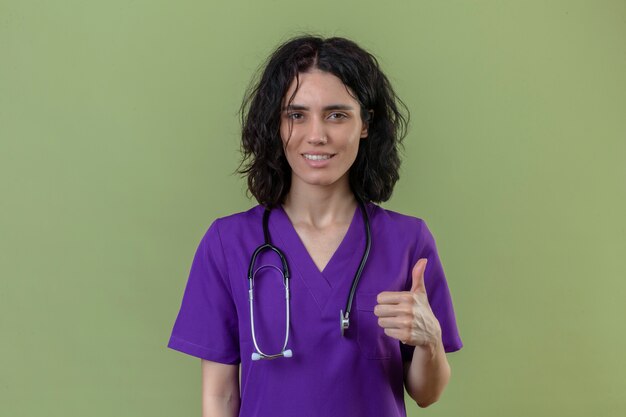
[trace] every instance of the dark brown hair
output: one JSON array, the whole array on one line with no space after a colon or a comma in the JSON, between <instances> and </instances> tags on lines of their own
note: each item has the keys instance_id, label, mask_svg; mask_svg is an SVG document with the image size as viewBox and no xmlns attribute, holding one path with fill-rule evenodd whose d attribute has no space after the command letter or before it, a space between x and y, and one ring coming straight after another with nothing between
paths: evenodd
<instances>
[{"instance_id":1,"label":"dark brown hair","mask_svg":"<svg viewBox=\"0 0 626 417\"><path fill-rule=\"evenodd\" d=\"M299 87L299 74L314 68L336 75L355 94L361 108L362 122L369 124L367 139L360 141L357 157L350 169L349 180L351 189L356 196L364 201L380 202L388 200L399 177L400 159L398 149L406 135L410 115L407 107L396 95L389 81L380 69L377 59L352 41L341 37L324 38L308 34L295 37L283 43L271 54L263 65L261 77L248 88L240 108L242 130L241 145L242 159L237 172L247 177L248 190L261 205L272 207L283 202L291 184L291 170L284 153L280 132L280 118L282 101L294 77L297 82L296 89L289 99L290 104ZM399 105L406 109L406 118L399 110Z\"/></svg>"}]
</instances>

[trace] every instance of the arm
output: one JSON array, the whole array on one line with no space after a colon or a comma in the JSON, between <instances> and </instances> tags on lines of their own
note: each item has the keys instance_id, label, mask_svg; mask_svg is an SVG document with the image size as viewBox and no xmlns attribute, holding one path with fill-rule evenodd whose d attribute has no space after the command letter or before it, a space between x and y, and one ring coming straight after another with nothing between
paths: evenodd
<instances>
[{"instance_id":1,"label":"arm","mask_svg":"<svg viewBox=\"0 0 626 417\"><path fill-rule=\"evenodd\" d=\"M201 359L202 379L202 417L236 417L239 413L240 396L239 389L239 365L230 365Z\"/></svg>"},{"instance_id":2,"label":"arm","mask_svg":"<svg viewBox=\"0 0 626 417\"><path fill-rule=\"evenodd\" d=\"M426 265L426 259L420 259L413 268L412 274L413 284L410 291L396 292L383 292L378 295L378 304L373 312L379 317L378 322L388 336L395 338L407 345L415 346L411 361L404 364L404 381L408 393L420 407L427 407L438 400L450 378L450 369L443 346L441 327L429 304L424 282L424 272Z\"/></svg>"},{"instance_id":3,"label":"arm","mask_svg":"<svg viewBox=\"0 0 626 417\"><path fill-rule=\"evenodd\" d=\"M406 389L410 397L421 407L426 407L437 401L445 388L450 378L451 370L440 338L435 346L416 346L411 361L404 364L404 380Z\"/></svg>"}]
</instances>

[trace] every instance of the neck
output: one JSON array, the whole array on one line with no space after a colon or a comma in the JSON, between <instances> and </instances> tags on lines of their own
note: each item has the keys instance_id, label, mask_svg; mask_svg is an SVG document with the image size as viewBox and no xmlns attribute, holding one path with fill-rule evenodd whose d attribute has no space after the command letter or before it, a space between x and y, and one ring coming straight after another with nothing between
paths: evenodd
<instances>
[{"instance_id":1,"label":"neck","mask_svg":"<svg viewBox=\"0 0 626 417\"><path fill-rule=\"evenodd\" d=\"M300 182L296 178L292 178L292 185L283 205L285 211L293 223L304 223L315 228L323 228L331 224L350 222L357 207L357 201L349 186L347 176L345 180L326 186L312 185Z\"/></svg>"}]
</instances>

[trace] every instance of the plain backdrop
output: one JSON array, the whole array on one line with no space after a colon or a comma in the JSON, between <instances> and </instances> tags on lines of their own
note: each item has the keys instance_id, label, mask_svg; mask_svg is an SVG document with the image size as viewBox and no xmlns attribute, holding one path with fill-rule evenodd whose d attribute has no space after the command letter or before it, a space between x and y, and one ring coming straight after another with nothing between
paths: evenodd
<instances>
[{"instance_id":1,"label":"plain backdrop","mask_svg":"<svg viewBox=\"0 0 626 417\"><path fill-rule=\"evenodd\" d=\"M166 348L197 243L215 217L249 209L257 202L246 197L244 180L233 173L239 162L239 106L248 83L269 52L281 42L302 32L349 37L374 54L412 113L400 178L392 198L383 207L425 219L436 239L453 298L464 349L449 355L453 378L439 402L423 410L407 402L410 416L517 417L626 415L625 307L626 275L626 2L605 0L459 1L236 1L146 0L68 1L0 0L0 416L41 416L200 416L200 360Z\"/></svg>"}]
</instances>

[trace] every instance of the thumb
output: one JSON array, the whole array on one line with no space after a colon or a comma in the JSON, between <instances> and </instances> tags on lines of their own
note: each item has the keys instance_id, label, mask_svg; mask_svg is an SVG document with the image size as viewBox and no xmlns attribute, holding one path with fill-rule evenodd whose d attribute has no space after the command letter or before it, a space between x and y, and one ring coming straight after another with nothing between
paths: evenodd
<instances>
[{"instance_id":1,"label":"thumb","mask_svg":"<svg viewBox=\"0 0 626 417\"><path fill-rule=\"evenodd\" d=\"M424 281L424 273L426 266L427 262L427 258L420 258L413 268L412 273L412 283L411 292L426 292Z\"/></svg>"}]
</instances>

